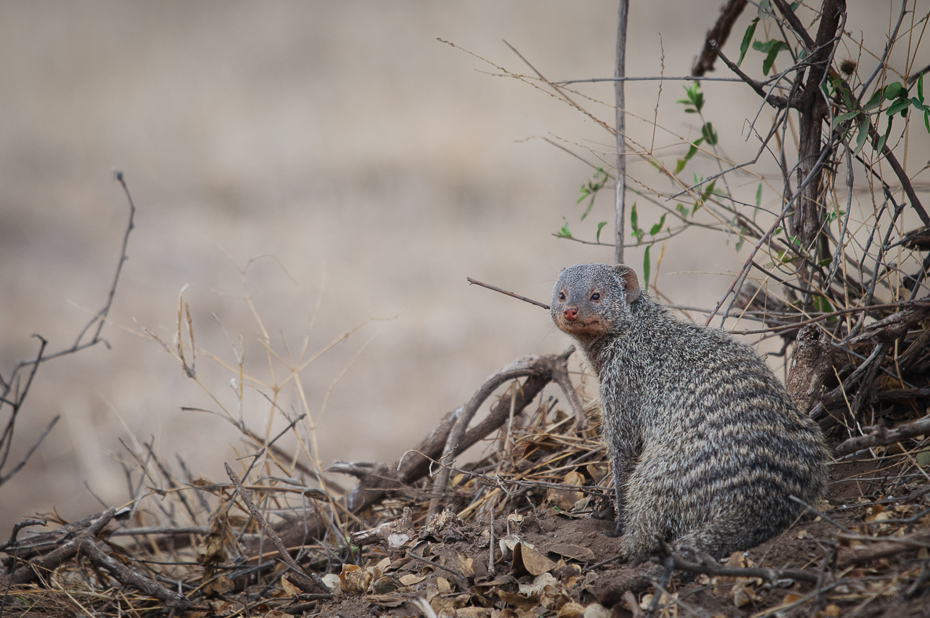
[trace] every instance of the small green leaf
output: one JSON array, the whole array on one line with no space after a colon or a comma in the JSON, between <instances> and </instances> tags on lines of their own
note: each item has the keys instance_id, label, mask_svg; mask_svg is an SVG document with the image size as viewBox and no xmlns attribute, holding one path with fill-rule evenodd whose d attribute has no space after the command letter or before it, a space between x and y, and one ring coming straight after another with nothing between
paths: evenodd
<instances>
[{"instance_id":1,"label":"small green leaf","mask_svg":"<svg viewBox=\"0 0 930 618\"><path fill-rule=\"evenodd\" d=\"M770 16L774 15L774 12L772 8L771 0L760 0L758 4L758 10L757 14L759 18L766 19Z\"/></svg>"},{"instance_id":2,"label":"small green leaf","mask_svg":"<svg viewBox=\"0 0 930 618\"><path fill-rule=\"evenodd\" d=\"M823 296L815 296L814 299L815 307L820 311L824 313L829 313L835 310L827 298Z\"/></svg>"},{"instance_id":3,"label":"small green leaf","mask_svg":"<svg viewBox=\"0 0 930 618\"><path fill-rule=\"evenodd\" d=\"M930 463L930 451L926 450L916 454L915 459L918 466L922 468L926 468Z\"/></svg>"},{"instance_id":4,"label":"small green leaf","mask_svg":"<svg viewBox=\"0 0 930 618\"><path fill-rule=\"evenodd\" d=\"M632 206L630 215L631 227L632 231L631 235L636 238L638 243L641 242L645 232L638 227L638 214L636 211L636 206L635 202Z\"/></svg>"},{"instance_id":5,"label":"small green leaf","mask_svg":"<svg viewBox=\"0 0 930 618\"><path fill-rule=\"evenodd\" d=\"M687 218L688 214L688 209L683 206L683 204L678 203L680 204L676 204L676 211L677 211L681 214L683 218Z\"/></svg>"},{"instance_id":6,"label":"small green leaf","mask_svg":"<svg viewBox=\"0 0 930 618\"><path fill-rule=\"evenodd\" d=\"M834 128L840 123L844 121L849 119L854 118L859 115L859 111L854 110L854 111L845 112L841 114L834 116L833 123Z\"/></svg>"},{"instance_id":7,"label":"small green leaf","mask_svg":"<svg viewBox=\"0 0 930 618\"><path fill-rule=\"evenodd\" d=\"M606 226L607 222L603 221L598 223L597 227L596 238L596 242L600 242L599 240L599 236L604 226Z\"/></svg>"},{"instance_id":8,"label":"small green leaf","mask_svg":"<svg viewBox=\"0 0 930 618\"><path fill-rule=\"evenodd\" d=\"M663 213L658 223L652 226L649 233L653 236L660 232L664 224L666 217L667 213Z\"/></svg>"},{"instance_id":9,"label":"small green leaf","mask_svg":"<svg viewBox=\"0 0 930 618\"><path fill-rule=\"evenodd\" d=\"M644 264L643 268L644 280L644 290L648 291L649 280L650 274L650 250L651 246L646 246L644 254Z\"/></svg>"},{"instance_id":10,"label":"small green leaf","mask_svg":"<svg viewBox=\"0 0 930 618\"><path fill-rule=\"evenodd\" d=\"M890 134L892 123L889 121L888 125L884 134L880 136L876 142L873 146L874 150L880 153L884 148L886 142Z\"/></svg>"},{"instance_id":11,"label":"small green leaf","mask_svg":"<svg viewBox=\"0 0 930 618\"><path fill-rule=\"evenodd\" d=\"M862 107L863 111L869 111L878 107L882 101L883 95L883 90L879 88L872 96L863 108Z\"/></svg>"},{"instance_id":12,"label":"small green leaf","mask_svg":"<svg viewBox=\"0 0 930 618\"><path fill-rule=\"evenodd\" d=\"M566 217L562 217L564 222L562 227L556 234L556 238L566 238L571 239L572 237Z\"/></svg>"},{"instance_id":13,"label":"small green leaf","mask_svg":"<svg viewBox=\"0 0 930 618\"><path fill-rule=\"evenodd\" d=\"M832 263L833 259L832 257L828 257L820 260L817 262L817 266L822 267L828 266L828 265ZM832 213L830 214L834 214L836 213Z\"/></svg>"},{"instance_id":14,"label":"small green leaf","mask_svg":"<svg viewBox=\"0 0 930 618\"><path fill-rule=\"evenodd\" d=\"M759 20L759 17L753 19L749 26L745 32L740 47L740 55L736 66L740 66L743 60L751 42Z\"/></svg>"},{"instance_id":15,"label":"small green leaf","mask_svg":"<svg viewBox=\"0 0 930 618\"><path fill-rule=\"evenodd\" d=\"M885 87L884 92L884 99L889 100L894 99L900 95L902 91L906 93L904 86L901 82L893 82Z\"/></svg>"},{"instance_id":16,"label":"small green leaf","mask_svg":"<svg viewBox=\"0 0 930 618\"><path fill-rule=\"evenodd\" d=\"M886 111L887 116L892 116L899 112L901 112L902 117L906 115L906 111L910 104L910 101L906 99L896 99Z\"/></svg>"},{"instance_id":17,"label":"small green leaf","mask_svg":"<svg viewBox=\"0 0 930 618\"><path fill-rule=\"evenodd\" d=\"M917 84L917 97L921 104L924 102L923 87L923 83L924 73L921 73L918 79Z\"/></svg>"},{"instance_id":18,"label":"small green leaf","mask_svg":"<svg viewBox=\"0 0 930 618\"><path fill-rule=\"evenodd\" d=\"M774 40L772 46L763 62L762 69L764 75L768 75L773 66L779 52L786 47L785 43L779 40Z\"/></svg>"},{"instance_id":19,"label":"small green leaf","mask_svg":"<svg viewBox=\"0 0 930 618\"><path fill-rule=\"evenodd\" d=\"M762 190L762 183L760 182L757 188L755 199L755 204L756 208L760 208L761 206Z\"/></svg>"},{"instance_id":20,"label":"small green leaf","mask_svg":"<svg viewBox=\"0 0 930 618\"><path fill-rule=\"evenodd\" d=\"M856 147L853 154L858 154L862 149L866 141L868 136L868 132L871 125L871 120L867 118L861 125L856 139Z\"/></svg>"},{"instance_id":21,"label":"small green leaf","mask_svg":"<svg viewBox=\"0 0 930 618\"><path fill-rule=\"evenodd\" d=\"M718 136L713 128L711 123L709 121L703 125L701 130L703 139L708 143L715 146L718 142Z\"/></svg>"}]
</instances>

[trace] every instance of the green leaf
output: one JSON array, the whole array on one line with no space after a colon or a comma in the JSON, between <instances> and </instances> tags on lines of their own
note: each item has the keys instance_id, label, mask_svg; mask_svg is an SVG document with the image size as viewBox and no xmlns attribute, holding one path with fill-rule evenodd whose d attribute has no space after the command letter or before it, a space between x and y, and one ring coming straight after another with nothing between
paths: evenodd
<instances>
[{"instance_id":1,"label":"green leaf","mask_svg":"<svg viewBox=\"0 0 930 618\"><path fill-rule=\"evenodd\" d=\"M648 291L649 280L650 274L650 250L651 246L646 246L644 254L644 264L643 268L644 290Z\"/></svg>"},{"instance_id":2,"label":"green leaf","mask_svg":"<svg viewBox=\"0 0 930 618\"><path fill-rule=\"evenodd\" d=\"M636 204L634 203L631 208L630 217L631 227L632 231L631 235L636 238L638 243L641 242L645 232L638 227L638 215L636 211Z\"/></svg>"},{"instance_id":3,"label":"green leaf","mask_svg":"<svg viewBox=\"0 0 930 618\"><path fill-rule=\"evenodd\" d=\"M918 100L922 103L924 102L923 87L923 80L925 74L921 73L918 79L917 86L917 96Z\"/></svg>"},{"instance_id":4,"label":"green leaf","mask_svg":"<svg viewBox=\"0 0 930 618\"><path fill-rule=\"evenodd\" d=\"M736 66L740 66L747 52L758 23L759 21L759 17L753 19L744 34L740 47L740 55Z\"/></svg>"},{"instance_id":5,"label":"green leaf","mask_svg":"<svg viewBox=\"0 0 930 618\"><path fill-rule=\"evenodd\" d=\"M869 111L878 107L882 101L883 95L883 90L879 88L872 96L863 108L862 107L863 111Z\"/></svg>"},{"instance_id":6,"label":"green leaf","mask_svg":"<svg viewBox=\"0 0 930 618\"><path fill-rule=\"evenodd\" d=\"M755 199L755 205L757 209L761 207L762 189L762 183L760 182L757 188Z\"/></svg>"},{"instance_id":7,"label":"green leaf","mask_svg":"<svg viewBox=\"0 0 930 618\"><path fill-rule=\"evenodd\" d=\"M599 240L599 236L604 226L606 226L607 222L603 221L598 223L597 227L596 238L596 242L600 242Z\"/></svg>"},{"instance_id":8,"label":"green leaf","mask_svg":"<svg viewBox=\"0 0 930 618\"><path fill-rule=\"evenodd\" d=\"M817 262L817 266L822 267L828 266L828 265L832 263L833 259L832 257L828 257L820 260Z\"/></svg>"},{"instance_id":9,"label":"green leaf","mask_svg":"<svg viewBox=\"0 0 930 618\"><path fill-rule=\"evenodd\" d=\"M871 120L867 118L861 123L859 131L856 140L856 147L853 154L858 154L863 147L866 141L868 136L868 132L871 125Z\"/></svg>"},{"instance_id":10,"label":"green leaf","mask_svg":"<svg viewBox=\"0 0 930 618\"><path fill-rule=\"evenodd\" d=\"M714 193L716 181L716 179L708 184L704 190L701 195L701 202L706 201Z\"/></svg>"},{"instance_id":11,"label":"green leaf","mask_svg":"<svg viewBox=\"0 0 930 618\"><path fill-rule=\"evenodd\" d=\"M677 211L681 214L683 218L687 218L688 214L688 209L683 206L683 204L678 203L680 204L676 204L676 211Z\"/></svg>"},{"instance_id":12,"label":"green leaf","mask_svg":"<svg viewBox=\"0 0 930 618\"><path fill-rule=\"evenodd\" d=\"M845 112L841 114L834 116L833 123L834 128L840 123L844 121L849 119L854 118L859 115L859 111L854 110L854 111Z\"/></svg>"},{"instance_id":13,"label":"green leaf","mask_svg":"<svg viewBox=\"0 0 930 618\"><path fill-rule=\"evenodd\" d=\"M663 213L658 223L652 226L649 233L653 236L660 232L662 227L664 226L665 221L667 213Z\"/></svg>"},{"instance_id":14,"label":"green leaf","mask_svg":"<svg viewBox=\"0 0 930 618\"><path fill-rule=\"evenodd\" d=\"M556 238L566 238L571 239L572 237L566 217L562 217L564 222L562 227L556 234Z\"/></svg>"},{"instance_id":15,"label":"green leaf","mask_svg":"<svg viewBox=\"0 0 930 618\"><path fill-rule=\"evenodd\" d=\"M918 466L922 468L926 468L930 463L930 451L926 450L916 454L915 459Z\"/></svg>"},{"instance_id":16,"label":"green leaf","mask_svg":"<svg viewBox=\"0 0 930 618\"><path fill-rule=\"evenodd\" d=\"M764 75L768 75L773 66L779 52L786 47L784 42L776 40L772 46L763 62L762 68Z\"/></svg>"},{"instance_id":17,"label":"green leaf","mask_svg":"<svg viewBox=\"0 0 930 618\"><path fill-rule=\"evenodd\" d=\"M759 18L766 19L770 16L775 15L771 4L771 0L760 0L758 4L758 10L757 14Z\"/></svg>"},{"instance_id":18,"label":"green leaf","mask_svg":"<svg viewBox=\"0 0 930 618\"><path fill-rule=\"evenodd\" d=\"M906 115L906 111L910 104L910 101L906 99L896 99L892 105L886 111L887 116L892 116L899 112L901 112L902 117Z\"/></svg>"},{"instance_id":19,"label":"green leaf","mask_svg":"<svg viewBox=\"0 0 930 618\"><path fill-rule=\"evenodd\" d=\"M676 164L675 175L682 171L690 159L694 157L697 152L700 145L704 140L704 137L696 139L690 147L684 158L677 160Z\"/></svg>"},{"instance_id":20,"label":"green leaf","mask_svg":"<svg viewBox=\"0 0 930 618\"><path fill-rule=\"evenodd\" d=\"M893 82L885 87L884 92L884 97L887 101L895 98L899 96L902 92L906 92L904 85L900 82Z\"/></svg>"},{"instance_id":21,"label":"green leaf","mask_svg":"<svg viewBox=\"0 0 930 618\"><path fill-rule=\"evenodd\" d=\"M880 153L883 149L886 142L890 134L892 124L890 120L884 134L880 136L876 142L873 146L875 151Z\"/></svg>"},{"instance_id":22,"label":"green leaf","mask_svg":"<svg viewBox=\"0 0 930 618\"><path fill-rule=\"evenodd\" d=\"M827 298L823 296L815 296L814 299L815 306L819 312L828 313L832 312L834 308Z\"/></svg>"},{"instance_id":23,"label":"green leaf","mask_svg":"<svg viewBox=\"0 0 930 618\"><path fill-rule=\"evenodd\" d=\"M714 130L711 123L708 122L703 125L701 130L703 139L712 145L716 145L718 142L718 135Z\"/></svg>"},{"instance_id":24,"label":"green leaf","mask_svg":"<svg viewBox=\"0 0 930 618\"><path fill-rule=\"evenodd\" d=\"M928 133L930 133L930 112L926 111L924 113L925 125Z\"/></svg>"}]
</instances>

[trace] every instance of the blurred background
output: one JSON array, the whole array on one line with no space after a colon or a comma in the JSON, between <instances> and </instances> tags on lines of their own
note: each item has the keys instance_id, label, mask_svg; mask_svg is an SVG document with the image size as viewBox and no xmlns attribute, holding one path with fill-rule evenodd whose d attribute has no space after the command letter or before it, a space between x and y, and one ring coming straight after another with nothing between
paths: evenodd
<instances>
[{"instance_id":1,"label":"blurred background","mask_svg":"<svg viewBox=\"0 0 930 618\"><path fill-rule=\"evenodd\" d=\"M569 342L543 310L466 283L468 276L547 302L560 268L577 262L612 261L613 250L553 238L566 218L577 237L593 240L598 220L612 220L612 189L598 197L591 217L579 222L578 188L592 177L593 169L543 140L551 139L596 162L599 155L610 161L613 137L584 115L529 84L497 75L495 67L437 40L438 36L516 73L533 73L503 42L505 38L550 80L612 77L617 7L613 2L512 1L434 2L0 2L0 374L7 378L16 361L35 357L38 333L49 340L49 353L71 346L80 329L106 302L128 217L128 205L112 171L122 170L139 210L103 345L42 365L20 417L10 461L18 462L56 413L63 418L20 473L0 488L0 540L22 516L53 509L72 520L100 509L94 493L110 506L128 499L123 467L129 447L146 441L168 465L181 456L193 473L222 481L223 464L248 451L235 427L218 416L180 409L190 407L238 413L233 373L208 356L234 367L243 349L246 372L270 386L287 378L286 363L268 361L262 330L283 359L308 359L349 330L352 334L300 371L323 467L336 459L396 461L497 369L521 356L563 351ZM719 10L720 1L632 3L627 74L685 76ZM658 289L681 304L712 307L742 260L732 246L688 232L668 245L657 281ZM684 93L679 82L638 82L627 85L629 137L661 156L680 157L700 126L674 102ZM741 137L760 104L753 93L738 84L704 82L708 113L733 160L751 159L758 145ZM847 29L880 54L897 2L851 0ZM173 346L181 290L195 325L198 385L142 327ZM273 435L287 422L252 390L241 413L249 428ZM579 85L585 107L612 125L612 84ZM655 190L669 191L669 183L634 156L628 172ZM756 8L748 7L725 49L732 58ZM657 222L660 211L639 200L640 225ZM300 412L299 400L289 390L278 403L287 411ZM916 142L909 154L923 166L928 145ZM643 251L634 248L626 261L640 269ZM694 172L714 172L711 162L695 160ZM759 75L760 54L743 65ZM748 179L744 188L754 194L758 179ZM653 129L652 118L674 133Z\"/></svg>"}]
</instances>

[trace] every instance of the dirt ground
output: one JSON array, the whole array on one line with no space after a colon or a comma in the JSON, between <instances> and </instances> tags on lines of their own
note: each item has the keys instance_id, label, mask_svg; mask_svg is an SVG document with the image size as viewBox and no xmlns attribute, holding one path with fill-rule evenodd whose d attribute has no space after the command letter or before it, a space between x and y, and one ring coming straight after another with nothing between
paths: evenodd
<instances>
[{"instance_id":1,"label":"dirt ground","mask_svg":"<svg viewBox=\"0 0 930 618\"><path fill-rule=\"evenodd\" d=\"M901 547L872 561L850 566L851 545L862 548L862 544L836 538L843 528L869 536L880 532L865 522L875 521L878 511L896 513L892 521L916 514L922 516L894 533L921 535L925 547L930 534L929 501L926 482L898 484L889 495L894 478L880 462L843 463L832 467L830 488L826 504L828 518L812 515L803 517L796 525L750 551L730 556L727 566L803 570L824 576L821 585L784 579L772 583L758 578L739 578L678 573L669 587L675 601L660 604L655 616L811 616L930 617L930 587L926 573L927 549ZM523 517L495 519L495 540L508 537L532 547L553 562L542 582L512 557L495 548L495 576L488 575L489 537L487 525L451 526L441 534L421 535L416 553L444 565L461 565L467 557L472 572L467 589L458 589L449 573L396 552L376 553L367 560L372 565L389 558L390 566L382 569L384 576L396 578L415 574L418 583L382 595L346 595L322 605L320 614L355 618L377 615L409 617L422 615L411 599L426 598L439 615L474 616L570 615L596 602L611 610L603 615L634 616L615 590L629 575L633 567L608 562L619 554L619 539L611 537L613 522L570 515L542 503ZM637 596L645 611L655 589L651 587ZM884 534L895 524L886 524Z\"/></svg>"}]
</instances>

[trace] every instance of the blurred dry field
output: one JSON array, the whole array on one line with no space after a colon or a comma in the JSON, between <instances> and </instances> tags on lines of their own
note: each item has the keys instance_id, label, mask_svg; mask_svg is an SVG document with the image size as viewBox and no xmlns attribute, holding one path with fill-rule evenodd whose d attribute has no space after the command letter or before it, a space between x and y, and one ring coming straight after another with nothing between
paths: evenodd
<instances>
[{"instance_id":1,"label":"blurred dry field","mask_svg":"<svg viewBox=\"0 0 930 618\"><path fill-rule=\"evenodd\" d=\"M181 456L193 472L221 480L224 461L233 461L241 434L218 417L181 408L217 409L214 402L141 327L170 343L176 335L178 295L190 305L198 348L234 366L240 338L249 370L273 383L258 321L243 297L249 296L277 354L310 357L346 332L355 331L300 372L324 466L336 459L395 460L447 411L463 403L486 376L517 357L562 351L569 342L555 331L545 311L466 284L468 275L546 302L559 268L575 262L612 260L612 252L553 238L566 215L579 236L593 238L596 218L610 218L610 198L598 197L597 215L578 226L577 190L592 170L541 138L609 155L613 140L588 118L525 83L493 76L493 67L436 39L440 37L519 73L531 72L501 41L505 38L551 80L612 76L615 4L528 1L500 3L4 2L0 8L0 373L36 353L35 332L50 340L50 350L65 349L106 298L129 211L111 172L122 169L139 210L122 279L105 334L110 343L42 366L22 414L11 459L19 459L56 413L63 418L23 471L0 489L0 539L20 516L54 508L70 520L100 509L92 492L111 505L127 498L120 459L128 459L122 443L152 442L162 461ZM629 75L687 75L720 2L662 2L633 4L627 65ZM668 245L657 287L678 303L708 307L720 297L740 259L732 246L708 246L693 232ZM695 130L680 107L680 83L640 82L627 86L628 110L647 121L627 120L631 138L681 156L680 139L652 128L651 119L685 137ZM709 116L721 135L739 136L756 96L739 84L704 82ZM884 0L850 1L848 31L857 32L879 53L897 7ZM235 375L203 354L198 355L197 376L225 406L236 409ZM252 391L241 414L252 430L274 434L287 422ZM925 135L908 150L908 165L918 170L930 156ZM733 139L727 155L737 162L751 157L758 146ZM578 87L601 102L613 100L610 83ZM629 174L649 176L648 165L634 158ZM640 217L651 223L659 215L641 202ZM591 110L612 119L611 107L591 102ZM287 412L301 408L297 398L279 401ZM642 252L633 249L626 261L639 267ZM751 17L751 8L734 29L740 34Z\"/></svg>"}]
</instances>

